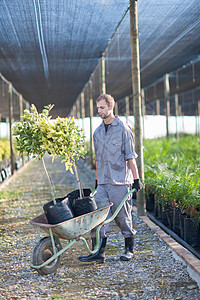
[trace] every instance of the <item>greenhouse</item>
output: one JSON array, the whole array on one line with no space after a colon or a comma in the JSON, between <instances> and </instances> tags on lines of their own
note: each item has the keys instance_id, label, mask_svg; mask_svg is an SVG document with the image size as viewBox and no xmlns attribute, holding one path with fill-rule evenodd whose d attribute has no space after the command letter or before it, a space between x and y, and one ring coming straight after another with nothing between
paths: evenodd
<instances>
[{"instance_id":1,"label":"greenhouse","mask_svg":"<svg viewBox=\"0 0 200 300\"><path fill-rule=\"evenodd\" d=\"M144 0L87 0L83 1L3 0L1 4L0 21L0 214L1 267L0 294L1 299L175 299L200 299L200 74L200 0L170 0L166 1ZM131 182L131 187L116 210L110 198L108 206L95 200L100 194L100 188L105 187L118 168L115 164L109 176L104 172L103 184L96 176L99 160L95 134L102 124L109 126L99 112L102 108L96 100L101 94L109 94L114 98L113 119L116 115L134 141L138 174ZM134 250L126 243L130 237L123 233L118 218L130 199L133 231L137 232L134 238ZM120 162L119 147L116 152L107 145L117 144L106 138L101 144L102 153L110 153L106 159L118 157ZM106 247L102 246L105 238L102 233L110 221ZM132 259L122 259L128 248L132 254ZM85 261L78 258L93 256L101 259ZM90 203L90 211L84 211L86 200ZM135 186L135 178L142 183L138 190ZM112 183L113 188L126 185L123 183ZM94 229L96 233L95 244L91 238ZM114 138L119 141L120 132Z\"/></svg>"}]
</instances>

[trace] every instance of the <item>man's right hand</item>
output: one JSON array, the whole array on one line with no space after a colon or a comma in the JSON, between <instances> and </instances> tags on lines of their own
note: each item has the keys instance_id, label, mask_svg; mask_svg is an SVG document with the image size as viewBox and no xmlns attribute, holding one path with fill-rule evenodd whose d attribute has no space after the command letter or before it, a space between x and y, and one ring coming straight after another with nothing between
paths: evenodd
<instances>
[{"instance_id":1,"label":"man's right hand","mask_svg":"<svg viewBox=\"0 0 200 300\"><path fill-rule=\"evenodd\" d=\"M135 188L137 192L141 189L142 189L143 185L140 181L140 179L135 179L133 184L132 188Z\"/></svg>"}]
</instances>

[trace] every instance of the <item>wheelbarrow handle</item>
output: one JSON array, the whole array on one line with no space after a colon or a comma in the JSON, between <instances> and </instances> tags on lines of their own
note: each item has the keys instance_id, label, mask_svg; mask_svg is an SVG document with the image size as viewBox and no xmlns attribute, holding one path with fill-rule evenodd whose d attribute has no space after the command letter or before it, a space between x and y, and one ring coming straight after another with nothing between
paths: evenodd
<instances>
[{"instance_id":1,"label":"wheelbarrow handle","mask_svg":"<svg viewBox=\"0 0 200 300\"><path fill-rule=\"evenodd\" d=\"M92 192L92 196L95 196L97 192L97 189L96 189Z\"/></svg>"}]
</instances>

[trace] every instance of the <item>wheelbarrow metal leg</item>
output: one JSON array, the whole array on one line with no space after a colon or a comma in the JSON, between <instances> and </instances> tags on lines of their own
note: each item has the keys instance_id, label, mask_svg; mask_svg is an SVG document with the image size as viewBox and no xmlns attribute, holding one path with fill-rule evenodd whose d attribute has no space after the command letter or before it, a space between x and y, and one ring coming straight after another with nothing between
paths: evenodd
<instances>
[{"instance_id":1,"label":"wheelbarrow metal leg","mask_svg":"<svg viewBox=\"0 0 200 300\"><path fill-rule=\"evenodd\" d=\"M88 253L90 254L94 254L95 253L99 250L100 242L100 230L102 226L103 223L99 225L98 226L96 230L96 244L94 250L90 250L90 249L87 242L85 238L81 237L78 238L81 240L82 240Z\"/></svg>"},{"instance_id":2,"label":"wheelbarrow metal leg","mask_svg":"<svg viewBox=\"0 0 200 300\"><path fill-rule=\"evenodd\" d=\"M53 235L51 228L49 228L50 235L53 249L54 255L56 255L57 254L56 249L55 243Z\"/></svg>"}]
</instances>

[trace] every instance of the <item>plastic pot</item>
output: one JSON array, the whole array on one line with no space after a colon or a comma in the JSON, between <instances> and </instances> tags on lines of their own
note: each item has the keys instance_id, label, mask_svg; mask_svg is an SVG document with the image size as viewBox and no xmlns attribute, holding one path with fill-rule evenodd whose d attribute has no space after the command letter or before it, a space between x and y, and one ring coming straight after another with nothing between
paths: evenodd
<instances>
[{"instance_id":1,"label":"plastic pot","mask_svg":"<svg viewBox=\"0 0 200 300\"><path fill-rule=\"evenodd\" d=\"M173 211L173 231L180 236L181 235L180 224L180 213L181 213L180 209L174 208Z\"/></svg>"},{"instance_id":2,"label":"plastic pot","mask_svg":"<svg viewBox=\"0 0 200 300\"><path fill-rule=\"evenodd\" d=\"M57 224L68 220L73 218L74 216L73 212L70 207L71 206L69 201L67 200L69 199L65 200L64 201L65 197L62 202L62 198L58 198L57 200L56 198L56 204L53 203L53 201L51 201L47 203L43 206L43 209L47 218L49 224Z\"/></svg>"},{"instance_id":3,"label":"plastic pot","mask_svg":"<svg viewBox=\"0 0 200 300\"><path fill-rule=\"evenodd\" d=\"M149 194L147 198L146 199L146 207L147 211L151 211L150 212L154 211L155 199L155 198L154 194Z\"/></svg>"},{"instance_id":4,"label":"plastic pot","mask_svg":"<svg viewBox=\"0 0 200 300\"><path fill-rule=\"evenodd\" d=\"M200 228L198 223L198 225L193 222L195 221L191 218L187 217L184 220L184 239L187 243L193 247L199 247L200 245Z\"/></svg>"},{"instance_id":5,"label":"plastic pot","mask_svg":"<svg viewBox=\"0 0 200 300\"><path fill-rule=\"evenodd\" d=\"M94 197L93 197L90 189L83 189L83 192L84 196L81 200L79 197L80 197L80 193L79 190L76 190L68 194L67 196L70 201L72 201L72 209L75 217L91 212L96 210L97 209L97 205L95 200Z\"/></svg>"}]
</instances>

